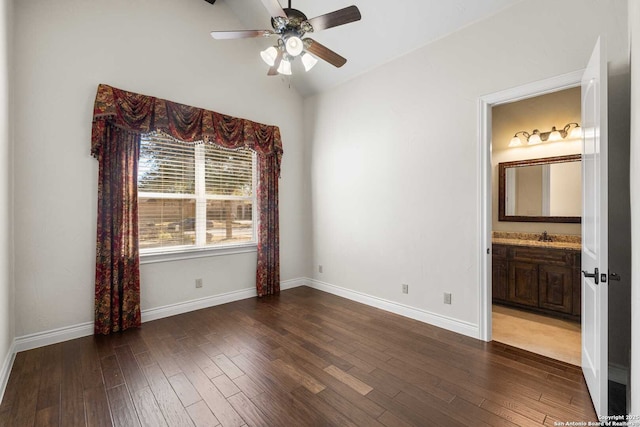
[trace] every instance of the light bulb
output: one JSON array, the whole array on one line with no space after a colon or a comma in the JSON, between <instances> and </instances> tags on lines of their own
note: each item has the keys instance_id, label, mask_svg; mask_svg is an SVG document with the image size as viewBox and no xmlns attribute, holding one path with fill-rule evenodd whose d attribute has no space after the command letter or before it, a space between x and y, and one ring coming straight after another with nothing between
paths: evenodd
<instances>
[{"instance_id":1,"label":"light bulb","mask_svg":"<svg viewBox=\"0 0 640 427\"><path fill-rule=\"evenodd\" d=\"M316 58L311 55L307 53L304 53L301 58L305 71L307 72L313 68L316 64L318 61Z\"/></svg>"},{"instance_id":2,"label":"light bulb","mask_svg":"<svg viewBox=\"0 0 640 427\"><path fill-rule=\"evenodd\" d=\"M273 46L270 47L260 52L260 54L265 63L270 66L273 66L278 53L277 49Z\"/></svg>"},{"instance_id":3,"label":"light bulb","mask_svg":"<svg viewBox=\"0 0 640 427\"><path fill-rule=\"evenodd\" d=\"M287 60L283 59L280 64L277 70L278 73L286 75L290 75L292 74L291 67L291 63Z\"/></svg>"},{"instance_id":4,"label":"light bulb","mask_svg":"<svg viewBox=\"0 0 640 427\"><path fill-rule=\"evenodd\" d=\"M290 36L286 41L285 45L287 53L292 56L297 56L301 54L303 50L304 46L302 41L299 37L295 36Z\"/></svg>"},{"instance_id":5,"label":"light bulb","mask_svg":"<svg viewBox=\"0 0 640 427\"><path fill-rule=\"evenodd\" d=\"M522 144L522 142L520 138L516 136L514 136L511 140L508 146L510 147L514 147L521 146Z\"/></svg>"}]
</instances>

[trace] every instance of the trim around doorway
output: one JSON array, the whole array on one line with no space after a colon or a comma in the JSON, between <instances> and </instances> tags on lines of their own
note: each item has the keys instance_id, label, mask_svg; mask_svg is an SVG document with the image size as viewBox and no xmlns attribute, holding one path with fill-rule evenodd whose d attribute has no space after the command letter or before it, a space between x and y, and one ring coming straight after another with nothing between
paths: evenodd
<instances>
[{"instance_id":1,"label":"trim around doorway","mask_svg":"<svg viewBox=\"0 0 640 427\"><path fill-rule=\"evenodd\" d=\"M478 203L480 210L478 221L479 236L478 261L480 277L479 285L478 338L488 342L492 340L491 305L492 301L491 288L491 255L492 207L492 188L491 145L492 123L491 110L493 106L516 101L579 86L584 70L577 71L538 81L479 97L478 110L478 168L479 174L477 194L479 198Z\"/></svg>"}]
</instances>

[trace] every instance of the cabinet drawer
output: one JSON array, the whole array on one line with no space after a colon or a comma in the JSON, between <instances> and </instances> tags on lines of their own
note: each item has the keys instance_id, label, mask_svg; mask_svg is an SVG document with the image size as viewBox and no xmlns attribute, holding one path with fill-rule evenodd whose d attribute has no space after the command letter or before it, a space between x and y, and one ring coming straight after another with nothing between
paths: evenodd
<instances>
[{"instance_id":1,"label":"cabinet drawer","mask_svg":"<svg viewBox=\"0 0 640 427\"><path fill-rule=\"evenodd\" d=\"M534 262L553 265L573 266L576 258L574 252L555 249L521 246L511 246L508 251L508 258L517 261Z\"/></svg>"},{"instance_id":2,"label":"cabinet drawer","mask_svg":"<svg viewBox=\"0 0 640 427\"><path fill-rule=\"evenodd\" d=\"M492 247L492 254L494 258L505 258L506 260L507 254L507 246L493 244Z\"/></svg>"}]
</instances>

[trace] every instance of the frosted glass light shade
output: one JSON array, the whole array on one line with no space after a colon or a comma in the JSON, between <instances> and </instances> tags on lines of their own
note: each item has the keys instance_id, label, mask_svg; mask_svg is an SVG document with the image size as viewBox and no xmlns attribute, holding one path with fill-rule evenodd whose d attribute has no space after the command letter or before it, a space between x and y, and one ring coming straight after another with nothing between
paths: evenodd
<instances>
[{"instance_id":1,"label":"frosted glass light shade","mask_svg":"<svg viewBox=\"0 0 640 427\"><path fill-rule=\"evenodd\" d=\"M554 128L556 127L553 127L552 131L549 136L548 141L552 142L554 141L558 141L562 140L562 136L559 131Z\"/></svg>"},{"instance_id":2,"label":"frosted glass light shade","mask_svg":"<svg viewBox=\"0 0 640 427\"><path fill-rule=\"evenodd\" d=\"M514 136L511 140L508 146L511 147L517 147L522 145L522 142L520 138L516 136Z\"/></svg>"},{"instance_id":3,"label":"frosted glass light shade","mask_svg":"<svg viewBox=\"0 0 640 427\"><path fill-rule=\"evenodd\" d=\"M539 135L540 134L534 133L528 139L528 145L531 145L540 144L542 141Z\"/></svg>"},{"instance_id":4,"label":"frosted glass light shade","mask_svg":"<svg viewBox=\"0 0 640 427\"><path fill-rule=\"evenodd\" d=\"M291 63L287 60L283 59L280 64L277 70L278 73L285 75L290 75L292 74L291 67Z\"/></svg>"},{"instance_id":5,"label":"frosted glass light shade","mask_svg":"<svg viewBox=\"0 0 640 427\"><path fill-rule=\"evenodd\" d=\"M260 52L260 54L265 63L270 66L273 66L278 53L276 48L272 46Z\"/></svg>"},{"instance_id":6,"label":"frosted glass light shade","mask_svg":"<svg viewBox=\"0 0 640 427\"><path fill-rule=\"evenodd\" d=\"M311 55L307 53L304 53L301 58L305 71L307 72L313 68L316 64L318 61L316 58Z\"/></svg>"},{"instance_id":7,"label":"frosted glass light shade","mask_svg":"<svg viewBox=\"0 0 640 427\"><path fill-rule=\"evenodd\" d=\"M285 47L288 54L295 57L301 54L303 50L304 46L302 41L299 37L295 36L291 36L286 40Z\"/></svg>"},{"instance_id":8,"label":"frosted glass light shade","mask_svg":"<svg viewBox=\"0 0 640 427\"><path fill-rule=\"evenodd\" d=\"M582 137L582 128L578 126L572 129L569 136L572 139L581 139Z\"/></svg>"}]
</instances>

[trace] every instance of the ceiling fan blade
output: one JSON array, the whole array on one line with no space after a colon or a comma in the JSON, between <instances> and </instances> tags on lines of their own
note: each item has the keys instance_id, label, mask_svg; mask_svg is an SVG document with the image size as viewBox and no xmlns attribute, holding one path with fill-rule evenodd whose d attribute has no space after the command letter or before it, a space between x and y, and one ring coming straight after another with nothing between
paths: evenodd
<instances>
[{"instance_id":1,"label":"ceiling fan blade","mask_svg":"<svg viewBox=\"0 0 640 427\"><path fill-rule=\"evenodd\" d=\"M274 65L269 68L267 75L272 76L277 75L278 73L278 69L283 58L284 53L283 50L279 49L278 48L278 52L274 62Z\"/></svg>"},{"instance_id":2,"label":"ceiling fan blade","mask_svg":"<svg viewBox=\"0 0 640 427\"><path fill-rule=\"evenodd\" d=\"M238 31L213 31L210 33L213 38L218 40L233 39L249 38L258 37L267 37L275 33L270 30L240 30Z\"/></svg>"},{"instance_id":3,"label":"ceiling fan blade","mask_svg":"<svg viewBox=\"0 0 640 427\"><path fill-rule=\"evenodd\" d=\"M338 68L343 66L347 61L346 59L335 52L329 49L323 45L309 38L306 38L305 41L310 41L304 44L310 43L306 49L308 52L328 62Z\"/></svg>"},{"instance_id":4,"label":"ceiling fan blade","mask_svg":"<svg viewBox=\"0 0 640 427\"><path fill-rule=\"evenodd\" d=\"M361 19L361 15L359 9L355 6L350 6L345 8L307 20L308 23L313 27L314 31L318 31L357 21Z\"/></svg>"},{"instance_id":5,"label":"ceiling fan blade","mask_svg":"<svg viewBox=\"0 0 640 427\"><path fill-rule=\"evenodd\" d=\"M283 9L278 0L262 0L263 5L264 5L271 17L275 17L279 16L285 18L287 18L287 16Z\"/></svg>"}]
</instances>

